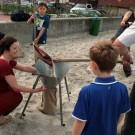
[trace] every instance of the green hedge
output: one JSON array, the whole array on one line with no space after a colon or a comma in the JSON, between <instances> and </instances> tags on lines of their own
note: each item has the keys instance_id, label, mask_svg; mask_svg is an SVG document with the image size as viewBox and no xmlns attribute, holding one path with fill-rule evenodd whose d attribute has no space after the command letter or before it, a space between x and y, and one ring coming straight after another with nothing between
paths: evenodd
<instances>
[{"instance_id":1,"label":"green hedge","mask_svg":"<svg viewBox=\"0 0 135 135\"><path fill-rule=\"evenodd\" d=\"M24 11L26 13L31 13L32 12L32 8L27 6L18 6L15 4L4 4L2 8L1 7L1 11L5 14L9 14L17 12L20 10L20 11Z\"/></svg>"},{"instance_id":2,"label":"green hedge","mask_svg":"<svg viewBox=\"0 0 135 135\"><path fill-rule=\"evenodd\" d=\"M4 4L2 8L1 7L1 11L5 14L8 14L9 15L16 12L20 11L24 11L24 12L29 14L33 13L33 7L25 6L19 6L16 4ZM56 14L67 13L67 12L66 8L62 5L58 5L57 7L48 8L47 14Z\"/></svg>"}]
</instances>

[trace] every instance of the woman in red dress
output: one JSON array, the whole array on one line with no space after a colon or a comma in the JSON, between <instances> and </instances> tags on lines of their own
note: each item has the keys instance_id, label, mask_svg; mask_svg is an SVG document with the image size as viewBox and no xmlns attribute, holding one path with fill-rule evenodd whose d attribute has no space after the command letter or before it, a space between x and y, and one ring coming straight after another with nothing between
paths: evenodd
<instances>
[{"instance_id":1,"label":"woman in red dress","mask_svg":"<svg viewBox=\"0 0 135 135\"><path fill-rule=\"evenodd\" d=\"M20 63L13 60L16 56L17 58L18 50L18 44L17 40L11 37L7 36L0 41L0 125L6 124L7 123L11 121L11 117L8 116L8 114L14 110L20 103L22 100L22 94L19 92L25 92L32 93L44 91L47 88L41 87L34 89L23 86L18 84L13 71L13 68L18 70L32 73L36 73L36 69L33 67L24 65Z\"/></svg>"}]
</instances>

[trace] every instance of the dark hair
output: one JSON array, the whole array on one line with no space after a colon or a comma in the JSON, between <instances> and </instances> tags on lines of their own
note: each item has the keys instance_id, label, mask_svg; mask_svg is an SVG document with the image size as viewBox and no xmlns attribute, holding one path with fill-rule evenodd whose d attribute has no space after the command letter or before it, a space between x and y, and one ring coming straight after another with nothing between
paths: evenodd
<instances>
[{"instance_id":1,"label":"dark hair","mask_svg":"<svg viewBox=\"0 0 135 135\"><path fill-rule=\"evenodd\" d=\"M39 2L38 7L42 7L43 6L47 9L48 8L46 3L44 2Z\"/></svg>"},{"instance_id":2,"label":"dark hair","mask_svg":"<svg viewBox=\"0 0 135 135\"><path fill-rule=\"evenodd\" d=\"M0 42L0 55L4 53L5 50L8 51L10 50L10 46L15 42L17 42L17 40L15 38L8 36L4 37Z\"/></svg>"},{"instance_id":3,"label":"dark hair","mask_svg":"<svg viewBox=\"0 0 135 135\"><path fill-rule=\"evenodd\" d=\"M0 32L0 40L2 40L4 38L5 34Z\"/></svg>"},{"instance_id":4,"label":"dark hair","mask_svg":"<svg viewBox=\"0 0 135 135\"><path fill-rule=\"evenodd\" d=\"M96 62L101 72L109 72L107 73L111 72L116 65L119 53L118 48L115 46L113 46L111 41L109 41L103 40L105 41L101 41L97 43L90 48L89 55L91 60Z\"/></svg>"}]
</instances>

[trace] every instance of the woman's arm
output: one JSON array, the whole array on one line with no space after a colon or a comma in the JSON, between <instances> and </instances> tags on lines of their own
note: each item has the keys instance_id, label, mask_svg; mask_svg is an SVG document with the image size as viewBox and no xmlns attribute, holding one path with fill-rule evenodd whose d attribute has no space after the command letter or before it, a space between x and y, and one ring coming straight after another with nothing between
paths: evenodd
<instances>
[{"instance_id":1,"label":"woman's arm","mask_svg":"<svg viewBox=\"0 0 135 135\"><path fill-rule=\"evenodd\" d=\"M18 62L17 62L16 66L14 68L21 71L32 73L36 73L37 71L35 67L24 65Z\"/></svg>"},{"instance_id":2,"label":"woman's arm","mask_svg":"<svg viewBox=\"0 0 135 135\"><path fill-rule=\"evenodd\" d=\"M42 87L34 89L23 86L18 84L14 75L8 75L4 77L6 78L5 79L6 81L12 89L16 91L21 92L34 93L43 91L47 89L48 88Z\"/></svg>"},{"instance_id":3,"label":"woman's arm","mask_svg":"<svg viewBox=\"0 0 135 135\"><path fill-rule=\"evenodd\" d=\"M85 121L81 121L76 119L74 123L72 131L72 135L80 135L82 132L85 126L86 122Z\"/></svg>"},{"instance_id":4,"label":"woman's arm","mask_svg":"<svg viewBox=\"0 0 135 135\"><path fill-rule=\"evenodd\" d=\"M131 63L132 62L132 58L129 51L126 46L125 46L120 42L118 38L113 42L113 45L117 46L119 51L120 55L122 55L122 59L124 63L125 62Z\"/></svg>"},{"instance_id":5,"label":"woman's arm","mask_svg":"<svg viewBox=\"0 0 135 135\"><path fill-rule=\"evenodd\" d=\"M121 22L121 26L123 26L123 27L127 25L125 24L127 20L128 20L132 13L132 11L128 11L128 13L127 11L123 18Z\"/></svg>"},{"instance_id":6,"label":"woman's arm","mask_svg":"<svg viewBox=\"0 0 135 135\"><path fill-rule=\"evenodd\" d=\"M117 126L117 132L118 134L121 133L121 129L124 123L125 115L126 114L121 114L118 121Z\"/></svg>"}]
</instances>

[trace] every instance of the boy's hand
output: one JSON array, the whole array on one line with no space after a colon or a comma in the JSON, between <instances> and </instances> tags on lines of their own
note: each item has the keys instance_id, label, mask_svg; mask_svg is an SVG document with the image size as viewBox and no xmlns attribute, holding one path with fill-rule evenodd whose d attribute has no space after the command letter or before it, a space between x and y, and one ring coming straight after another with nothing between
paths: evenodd
<instances>
[{"instance_id":1,"label":"boy's hand","mask_svg":"<svg viewBox=\"0 0 135 135\"><path fill-rule=\"evenodd\" d=\"M35 38L34 43L37 44L38 44L39 39L37 38Z\"/></svg>"},{"instance_id":2,"label":"boy's hand","mask_svg":"<svg viewBox=\"0 0 135 135\"><path fill-rule=\"evenodd\" d=\"M34 13L31 17L31 19L36 19L34 18L36 17Z\"/></svg>"}]
</instances>

